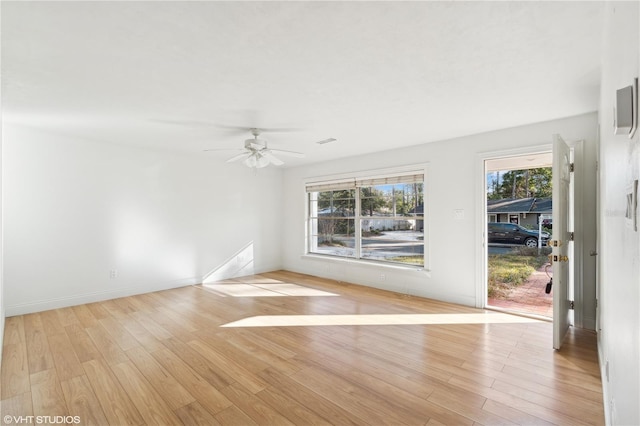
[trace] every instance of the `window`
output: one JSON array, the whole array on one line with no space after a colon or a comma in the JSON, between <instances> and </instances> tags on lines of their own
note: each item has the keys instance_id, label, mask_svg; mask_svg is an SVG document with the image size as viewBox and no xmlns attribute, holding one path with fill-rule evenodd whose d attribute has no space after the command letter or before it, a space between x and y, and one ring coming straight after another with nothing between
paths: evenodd
<instances>
[{"instance_id":1,"label":"window","mask_svg":"<svg viewBox=\"0 0 640 426\"><path fill-rule=\"evenodd\" d=\"M363 260L401 264L424 267L424 172L406 172L401 174L386 175L369 178L353 178L334 181L315 182L306 184L308 207L308 253Z\"/></svg>"}]
</instances>

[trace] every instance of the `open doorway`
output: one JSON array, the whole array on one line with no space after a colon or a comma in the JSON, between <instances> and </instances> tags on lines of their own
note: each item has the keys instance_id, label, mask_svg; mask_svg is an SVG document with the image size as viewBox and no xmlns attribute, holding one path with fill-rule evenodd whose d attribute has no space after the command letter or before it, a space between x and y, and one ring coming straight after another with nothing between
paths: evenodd
<instances>
[{"instance_id":1,"label":"open doorway","mask_svg":"<svg viewBox=\"0 0 640 426\"><path fill-rule=\"evenodd\" d=\"M485 159L487 240L486 249L487 268L486 307L530 315L553 319L553 303L552 286L548 285L552 280L551 266L547 257L552 249L546 246L553 228L552 217L552 152L548 151L521 155L489 159Z\"/></svg>"}]
</instances>

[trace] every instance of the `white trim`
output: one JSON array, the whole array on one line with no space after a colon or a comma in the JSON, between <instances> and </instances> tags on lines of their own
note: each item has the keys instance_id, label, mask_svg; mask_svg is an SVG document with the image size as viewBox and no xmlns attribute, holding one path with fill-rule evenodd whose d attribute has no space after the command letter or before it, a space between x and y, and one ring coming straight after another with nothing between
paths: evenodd
<instances>
[{"instance_id":1,"label":"white trim","mask_svg":"<svg viewBox=\"0 0 640 426\"><path fill-rule=\"evenodd\" d=\"M140 285L87 293L55 298L38 300L32 302L13 305L5 307L7 316L12 316L44 311L112 299L151 292L181 287L195 284L200 282L200 278L196 277L160 283L150 283L146 285Z\"/></svg>"},{"instance_id":2,"label":"white trim","mask_svg":"<svg viewBox=\"0 0 640 426\"><path fill-rule=\"evenodd\" d=\"M337 262L346 264L361 265L369 265L386 269L395 269L393 270L423 273L428 277L430 277L430 271L422 267L408 264L374 261L366 259L358 259L319 254L315 253L309 253L301 256L301 259L306 260L333 262Z\"/></svg>"},{"instance_id":3,"label":"white trim","mask_svg":"<svg viewBox=\"0 0 640 426\"><path fill-rule=\"evenodd\" d=\"M303 183L305 198L305 217L304 215L305 226L304 249L303 254L307 256L318 254L310 252L310 235L308 195L307 189L309 185L318 185L324 182L343 182L377 178L385 176L402 176L414 174L421 174L424 176L423 189L423 215L422 219L423 225L423 270L430 270L430 249L429 236L430 206L428 200L431 188L428 170L429 162L381 169L358 171L353 172L303 178ZM353 259L327 255L326 258L333 261L347 259L352 262L363 264L381 264L386 265L386 262L378 262L365 259ZM356 205L356 215L355 219L356 227L356 232L360 232L359 213L359 205ZM409 265L409 269L415 269L415 265L413 268Z\"/></svg>"},{"instance_id":4,"label":"white trim","mask_svg":"<svg viewBox=\"0 0 640 426\"><path fill-rule=\"evenodd\" d=\"M573 201L573 230L574 234L573 249L574 265L573 278L573 301L574 299L573 325L579 328L586 328L584 317L584 285L583 281L584 261L584 220L583 216L584 204L584 195L583 197L585 169L584 158L584 140L568 142L568 144L573 153L573 161L576 166L573 175Z\"/></svg>"},{"instance_id":5,"label":"white trim","mask_svg":"<svg viewBox=\"0 0 640 426\"><path fill-rule=\"evenodd\" d=\"M415 164L381 169L355 171L346 173L317 176L311 176L303 178L303 182L305 187L309 184L327 181L328 182L343 182L348 180L374 178L384 175L394 176L413 173L424 173L426 181L427 170L429 162Z\"/></svg>"},{"instance_id":6,"label":"white trim","mask_svg":"<svg viewBox=\"0 0 640 426\"><path fill-rule=\"evenodd\" d=\"M487 235L487 217L486 186L486 161L492 159L514 157L539 153L544 153L552 151L551 144L538 145L504 150L483 152L476 154L476 171L477 177L476 205L477 211L481 213L476 215L476 282L476 297L475 306L478 308L485 308L487 304L487 264L488 260L485 235Z\"/></svg>"},{"instance_id":7,"label":"white trim","mask_svg":"<svg viewBox=\"0 0 640 426\"><path fill-rule=\"evenodd\" d=\"M101 291L87 293L55 298L38 300L32 302L6 306L6 316L13 316L26 314L96 302L141 294L166 290L193 285L197 285L202 283L202 277L191 277L182 279L163 282L156 282ZM280 265L270 265L265 267L256 269L253 273L257 274L280 269Z\"/></svg>"}]
</instances>

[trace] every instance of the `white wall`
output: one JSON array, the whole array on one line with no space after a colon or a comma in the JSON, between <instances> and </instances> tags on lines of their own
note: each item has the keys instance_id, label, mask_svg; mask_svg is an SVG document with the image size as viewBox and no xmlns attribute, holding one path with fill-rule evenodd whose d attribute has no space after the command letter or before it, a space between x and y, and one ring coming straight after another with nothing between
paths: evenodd
<instances>
[{"instance_id":1,"label":"white wall","mask_svg":"<svg viewBox=\"0 0 640 426\"><path fill-rule=\"evenodd\" d=\"M257 174L240 164L229 164L201 155L189 155L129 148L117 145L69 138L20 127L7 127L4 136L4 277L6 315L12 315L197 283L212 272L224 270L226 276L243 275L275 269L282 265L279 251L282 172L274 168L260 169ZM111 278L111 269L117 270L117 278Z\"/></svg>"},{"instance_id":2,"label":"white wall","mask_svg":"<svg viewBox=\"0 0 640 426\"><path fill-rule=\"evenodd\" d=\"M4 296L3 273L3 209L2 198L3 200L2 179L2 165L3 129L0 121L0 367L2 362L3 340L4 335L5 313L5 300ZM2 99L1 88L0 89L0 115L2 110L1 99ZM1 21L1 14L2 6L0 3L0 23ZM0 32L0 42L1 40L1 30ZM1 59L0 61L0 70L1 68Z\"/></svg>"},{"instance_id":3,"label":"white wall","mask_svg":"<svg viewBox=\"0 0 640 426\"><path fill-rule=\"evenodd\" d=\"M631 140L625 136L614 136L613 131L613 111L615 104L615 91L630 84L639 74L640 50L640 14L638 2L613 2L606 5L600 121L600 187L601 195L599 211L600 220L599 291L600 312L599 321L599 343L605 400L605 411L608 424L640 425L640 330L640 234L629 227L625 217L627 192L632 181L640 178L640 132Z\"/></svg>"},{"instance_id":4,"label":"white wall","mask_svg":"<svg viewBox=\"0 0 640 426\"><path fill-rule=\"evenodd\" d=\"M482 172L478 166L480 153L550 144L553 133L559 133L567 140L585 139L586 149L590 151L593 164L587 167L595 175L595 162L597 115L592 113L575 117L559 120L390 151L363 155L359 157L285 170L284 181L285 222L288 228L283 240L284 269L406 293L474 306L477 302L478 245L481 245L482 229L478 225L483 220L476 220L482 213L478 207L478 189L484 180ZM429 162L427 181L427 224L429 231L430 272L367 265L304 257L305 217L305 196L303 182L305 178L420 163ZM595 300L595 273L591 271L592 282L587 285L586 294ZM595 193L591 193L587 207L595 211ZM454 210L464 209L464 219L454 219ZM385 273L385 281L380 280L381 273ZM595 312L589 312L590 317L595 318Z\"/></svg>"}]
</instances>

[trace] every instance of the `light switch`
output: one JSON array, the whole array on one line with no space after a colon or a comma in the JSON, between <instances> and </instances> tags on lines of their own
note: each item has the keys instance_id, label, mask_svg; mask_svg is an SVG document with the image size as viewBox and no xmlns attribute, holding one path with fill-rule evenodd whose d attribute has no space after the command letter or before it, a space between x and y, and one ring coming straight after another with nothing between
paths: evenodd
<instances>
[{"instance_id":1,"label":"light switch","mask_svg":"<svg viewBox=\"0 0 640 426\"><path fill-rule=\"evenodd\" d=\"M457 220L463 220L465 216L465 213L463 209L458 209L454 210L454 219Z\"/></svg>"}]
</instances>

